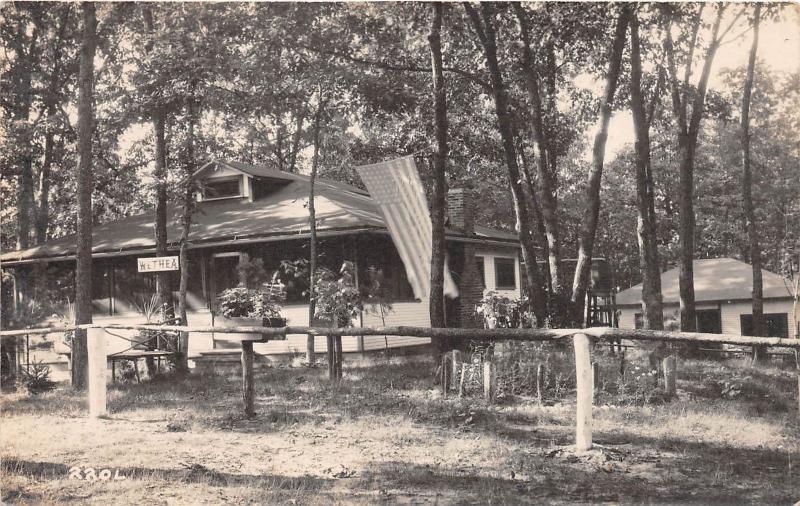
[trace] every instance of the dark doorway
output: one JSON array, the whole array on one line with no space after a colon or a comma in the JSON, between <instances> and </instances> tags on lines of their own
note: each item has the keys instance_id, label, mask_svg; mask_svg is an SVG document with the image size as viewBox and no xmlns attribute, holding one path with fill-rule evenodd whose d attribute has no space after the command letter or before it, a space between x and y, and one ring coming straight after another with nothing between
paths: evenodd
<instances>
[{"instance_id":1,"label":"dark doorway","mask_svg":"<svg viewBox=\"0 0 800 506\"><path fill-rule=\"evenodd\" d=\"M697 331L703 333L722 334L720 310L715 309L713 310L700 310L696 311L697 327Z\"/></svg>"}]
</instances>

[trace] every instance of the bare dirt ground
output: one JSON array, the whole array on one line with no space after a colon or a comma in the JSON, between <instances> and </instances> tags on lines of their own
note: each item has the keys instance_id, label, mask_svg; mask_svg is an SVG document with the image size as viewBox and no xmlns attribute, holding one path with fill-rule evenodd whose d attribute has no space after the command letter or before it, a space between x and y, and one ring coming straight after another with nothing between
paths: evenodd
<instances>
[{"instance_id":1,"label":"bare dirt ground","mask_svg":"<svg viewBox=\"0 0 800 506\"><path fill-rule=\"evenodd\" d=\"M647 405L621 405L599 396L594 414L596 450L580 456L571 451L575 402L568 397L549 406L522 397L506 398L493 407L474 397L442 399L430 382L431 366L426 361L345 369L345 379L339 385L329 385L322 369L278 367L258 371L256 419L240 417L240 382L237 372L112 386L109 395L109 419L88 420L83 398L66 388L34 397L13 393L3 393L0 440L2 501L9 504L404 504L793 504L800 499L800 424L797 413L795 373L772 368L756 370L738 364L703 362L682 364L678 398ZM117 472L124 480L92 481L69 479L72 466Z\"/></svg>"}]
</instances>

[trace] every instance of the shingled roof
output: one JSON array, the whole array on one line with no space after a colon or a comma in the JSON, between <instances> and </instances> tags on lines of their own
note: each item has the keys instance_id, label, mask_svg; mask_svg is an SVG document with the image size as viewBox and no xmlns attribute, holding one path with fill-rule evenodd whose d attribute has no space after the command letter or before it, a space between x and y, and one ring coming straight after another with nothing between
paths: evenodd
<instances>
[{"instance_id":1,"label":"shingled roof","mask_svg":"<svg viewBox=\"0 0 800 506\"><path fill-rule=\"evenodd\" d=\"M233 162L218 162L255 177L285 180L287 184L276 191L253 202L242 199L236 199L201 202L194 216L190 236L192 248L249 241L290 239L309 233L307 203L310 184L309 176L275 171L265 167ZM318 232L322 234L351 233L359 231L385 231L386 227L379 210L366 191L350 185L322 179L317 179L315 203ZM154 210L97 226L93 229L93 255L128 254L151 250L155 247L153 235ZM24 250L6 252L0 255L0 261L7 265L41 259L71 258L76 254L76 237L71 235L49 241L41 245ZM174 250L180 236L180 210L173 206L168 206L168 240ZM477 226L475 238L513 243L517 241L516 234ZM449 237L461 235L448 230Z\"/></svg>"},{"instance_id":2,"label":"shingled roof","mask_svg":"<svg viewBox=\"0 0 800 506\"><path fill-rule=\"evenodd\" d=\"M695 260L693 264L694 276L695 297L697 302L740 300L750 300L752 287L752 268L749 264L730 258ZM783 278L778 274L762 269L763 287L763 298L786 298L791 296ZM679 292L678 267L662 273L661 278L663 301L667 304L679 302ZM640 283L617 294L616 303L620 306L641 304L642 283Z\"/></svg>"}]
</instances>

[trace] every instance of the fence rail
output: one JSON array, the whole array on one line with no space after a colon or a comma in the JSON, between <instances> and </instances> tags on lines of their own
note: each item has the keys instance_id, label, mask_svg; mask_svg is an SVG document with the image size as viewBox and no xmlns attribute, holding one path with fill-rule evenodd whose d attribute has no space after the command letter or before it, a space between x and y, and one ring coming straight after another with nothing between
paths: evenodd
<instances>
[{"instance_id":1,"label":"fence rail","mask_svg":"<svg viewBox=\"0 0 800 506\"><path fill-rule=\"evenodd\" d=\"M800 339L771 337L757 337L726 334L696 333L602 327L594 327L582 329L536 329L498 328L492 329L436 328L408 326L364 327L349 327L339 328L296 326L274 327L242 326L233 327L123 324L83 324L58 327L44 327L4 331L0 331L1 337L60 333L82 329L103 329L167 331L181 332L249 334L253 337L240 337L239 340L252 341L268 340L272 336L282 336L290 334L307 334L319 336L369 336L373 335L465 339L537 341L557 340L581 333L597 339L622 339L663 342L708 343L754 346L785 347L800 349Z\"/></svg>"},{"instance_id":2,"label":"fence rail","mask_svg":"<svg viewBox=\"0 0 800 506\"><path fill-rule=\"evenodd\" d=\"M771 337L755 337L724 334L695 333L601 327L581 329L482 329L436 328L406 326L329 328L300 326L272 327L215 327L160 325L85 324L59 327L45 327L5 331L0 331L0 337L13 337L67 332L82 329L87 330L87 346L89 354L89 416L104 416L106 412L106 367L105 336L106 330L160 330L165 331L240 334L233 339L242 341L242 391L244 411L247 415L254 415L253 384L253 343L283 338L288 334L306 334L331 337L376 335L445 338L465 340L472 339L495 341L509 340L528 341L554 341L573 336L577 384L576 421L576 448L582 452L592 447L592 423L593 390L591 352L592 338L615 340L625 339L643 341L783 347L800 350L800 339L791 339ZM665 361L665 380L671 373L673 386L675 360L668 357ZM486 377L491 378L493 364L485 364ZM488 380L486 387L490 393L494 388ZM800 401L800 373L798 379L798 396ZM332 356L329 338L329 361Z\"/></svg>"}]
</instances>

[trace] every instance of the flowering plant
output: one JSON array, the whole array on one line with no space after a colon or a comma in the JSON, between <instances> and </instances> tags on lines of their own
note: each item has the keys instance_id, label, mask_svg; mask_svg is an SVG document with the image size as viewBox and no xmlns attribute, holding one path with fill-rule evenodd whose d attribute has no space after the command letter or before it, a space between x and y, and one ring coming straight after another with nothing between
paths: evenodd
<instances>
[{"instance_id":1,"label":"flowering plant","mask_svg":"<svg viewBox=\"0 0 800 506\"><path fill-rule=\"evenodd\" d=\"M476 313L483 317L487 328L516 328L520 326L521 320L521 312L522 302L519 300L500 295L493 291L489 291L483 298L476 307Z\"/></svg>"},{"instance_id":2,"label":"flowering plant","mask_svg":"<svg viewBox=\"0 0 800 506\"><path fill-rule=\"evenodd\" d=\"M223 291L217 298L218 307L222 315L229 318L234 317L267 318L280 318L280 306L272 300L271 289L251 289L244 287L235 287Z\"/></svg>"}]
</instances>

